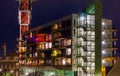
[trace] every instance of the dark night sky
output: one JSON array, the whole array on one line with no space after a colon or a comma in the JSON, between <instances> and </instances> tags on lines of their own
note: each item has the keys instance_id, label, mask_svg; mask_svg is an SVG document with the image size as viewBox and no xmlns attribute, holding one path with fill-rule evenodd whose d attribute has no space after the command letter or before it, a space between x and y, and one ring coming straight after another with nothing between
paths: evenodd
<instances>
[{"instance_id":1,"label":"dark night sky","mask_svg":"<svg viewBox=\"0 0 120 76\"><path fill-rule=\"evenodd\" d=\"M67 15L71 14L75 12L75 13L79 12L88 4L93 0L38 0L38 1L33 3L32 6L32 27L34 27L40 25L44 23L46 23L59 18L64 16ZM17 0L1 0L0 3L0 45L1 45L6 42L7 46L7 52L11 52L15 47L16 49L16 43L17 45L16 39L19 35L19 31L18 16L18 4ZM103 16L104 18L108 18L113 20L113 23L114 27L119 29L120 30L119 21L120 21L120 4L120 0L103 0ZM4 55L3 54L3 50L4 49L0 48L0 56ZM118 35L119 36L120 36L120 32L119 30ZM118 47L120 47L119 44ZM120 40L120 37L119 38Z\"/></svg>"}]
</instances>

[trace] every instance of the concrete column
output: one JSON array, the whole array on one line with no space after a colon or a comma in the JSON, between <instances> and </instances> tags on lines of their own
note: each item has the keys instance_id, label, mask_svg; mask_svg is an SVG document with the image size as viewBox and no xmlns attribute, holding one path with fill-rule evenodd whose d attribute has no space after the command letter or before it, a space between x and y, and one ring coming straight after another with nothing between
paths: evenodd
<instances>
[{"instance_id":1,"label":"concrete column","mask_svg":"<svg viewBox=\"0 0 120 76\"><path fill-rule=\"evenodd\" d=\"M101 69L102 65L101 67L102 63L102 56L101 52L102 48L101 44L102 38L102 34L101 36L102 29L101 31L102 27L101 21L102 17L102 1L100 0L95 0L95 76L102 76L102 72Z\"/></svg>"}]
</instances>

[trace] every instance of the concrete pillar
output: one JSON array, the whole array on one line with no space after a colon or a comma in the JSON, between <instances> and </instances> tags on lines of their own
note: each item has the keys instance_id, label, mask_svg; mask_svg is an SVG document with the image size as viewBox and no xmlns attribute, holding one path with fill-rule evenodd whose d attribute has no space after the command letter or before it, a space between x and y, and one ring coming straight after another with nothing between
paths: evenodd
<instances>
[{"instance_id":1,"label":"concrete pillar","mask_svg":"<svg viewBox=\"0 0 120 76\"><path fill-rule=\"evenodd\" d=\"M101 67L102 63L102 59L101 61L102 57L102 56L101 52L102 48L101 42L102 40L101 36L102 38L101 32L102 32L101 28L102 30L101 18L102 20L102 1L100 0L95 0L95 76L102 76L101 68L102 66Z\"/></svg>"}]
</instances>

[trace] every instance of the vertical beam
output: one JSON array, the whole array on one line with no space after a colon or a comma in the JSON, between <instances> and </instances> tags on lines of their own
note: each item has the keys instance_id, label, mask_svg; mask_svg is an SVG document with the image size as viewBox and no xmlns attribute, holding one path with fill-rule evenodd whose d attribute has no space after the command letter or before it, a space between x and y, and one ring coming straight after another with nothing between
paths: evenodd
<instances>
[{"instance_id":1,"label":"vertical beam","mask_svg":"<svg viewBox=\"0 0 120 76\"><path fill-rule=\"evenodd\" d=\"M34 0L18 0L19 2L19 11L18 15L19 19L19 43L18 41L19 47L18 46L19 52L22 52L23 51L23 47L25 46L22 45L23 41L23 33L29 31L30 28L29 28L31 21L30 23L31 19L31 5Z\"/></svg>"},{"instance_id":2,"label":"vertical beam","mask_svg":"<svg viewBox=\"0 0 120 76\"><path fill-rule=\"evenodd\" d=\"M6 56L6 43L4 43L2 47L3 47L4 52L4 56Z\"/></svg>"},{"instance_id":3,"label":"vertical beam","mask_svg":"<svg viewBox=\"0 0 120 76\"><path fill-rule=\"evenodd\" d=\"M102 1L100 0L95 0L95 76L102 76L101 67L102 67L102 63L101 58L102 60L101 49L102 51L101 45L101 41L102 41L101 37L101 33L102 29L101 31L102 27L101 23L102 17Z\"/></svg>"}]
</instances>

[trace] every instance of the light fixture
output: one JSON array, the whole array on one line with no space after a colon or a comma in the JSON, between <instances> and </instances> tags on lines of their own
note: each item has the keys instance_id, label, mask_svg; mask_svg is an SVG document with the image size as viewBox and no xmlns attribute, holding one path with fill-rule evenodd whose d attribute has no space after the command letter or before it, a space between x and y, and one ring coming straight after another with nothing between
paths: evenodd
<instances>
[{"instance_id":1,"label":"light fixture","mask_svg":"<svg viewBox=\"0 0 120 76\"><path fill-rule=\"evenodd\" d=\"M103 58L102 63L105 63L105 60Z\"/></svg>"},{"instance_id":2,"label":"light fixture","mask_svg":"<svg viewBox=\"0 0 120 76\"><path fill-rule=\"evenodd\" d=\"M39 56L38 55L37 51L35 54L35 57Z\"/></svg>"},{"instance_id":3,"label":"light fixture","mask_svg":"<svg viewBox=\"0 0 120 76\"><path fill-rule=\"evenodd\" d=\"M105 31L102 31L102 35L105 35Z\"/></svg>"},{"instance_id":4,"label":"light fixture","mask_svg":"<svg viewBox=\"0 0 120 76\"><path fill-rule=\"evenodd\" d=\"M10 73L13 73L15 71L11 70Z\"/></svg>"},{"instance_id":5,"label":"light fixture","mask_svg":"<svg viewBox=\"0 0 120 76\"><path fill-rule=\"evenodd\" d=\"M2 71L1 67L0 69L0 73Z\"/></svg>"},{"instance_id":6,"label":"light fixture","mask_svg":"<svg viewBox=\"0 0 120 76\"><path fill-rule=\"evenodd\" d=\"M64 65L66 65L66 60L64 58L62 61L63 66Z\"/></svg>"},{"instance_id":7,"label":"light fixture","mask_svg":"<svg viewBox=\"0 0 120 76\"><path fill-rule=\"evenodd\" d=\"M105 22L102 22L103 27L105 24Z\"/></svg>"},{"instance_id":8,"label":"light fixture","mask_svg":"<svg viewBox=\"0 0 120 76\"><path fill-rule=\"evenodd\" d=\"M27 72L24 74L27 76L30 74Z\"/></svg>"},{"instance_id":9,"label":"light fixture","mask_svg":"<svg viewBox=\"0 0 120 76\"><path fill-rule=\"evenodd\" d=\"M102 54L106 54L106 51L104 50L102 50Z\"/></svg>"},{"instance_id":10,"label":"light fixture","mask_svg":"<svg viewBox=\"0 0 120 76\"><path fill-rule=\"evenodd\" d=\"M101 43L105 45L107 43L105 41L101 41L103 42Z\"/></svg>"}]
</instances>

